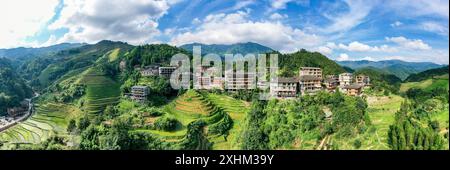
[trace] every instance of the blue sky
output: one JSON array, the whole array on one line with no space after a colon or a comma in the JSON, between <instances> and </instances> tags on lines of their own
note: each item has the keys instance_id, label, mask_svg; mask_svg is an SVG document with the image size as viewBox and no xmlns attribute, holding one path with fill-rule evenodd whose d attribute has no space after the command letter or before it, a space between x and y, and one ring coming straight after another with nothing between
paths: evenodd
<instances>
[{"instance_id":1,"label":"blue sky","mask_svg":"<svg viewBox=\"0 0 450 170\"><path fill-rule=\"evenodd\" d=\"M332 59L339 60L376 60L399 59L409 61L428 61L444 64L449 63L449 15L448 0L306 0L162 0L132 0L128 1L116 0L42 0L38 1L26 0L5 0L0 6L0 21L5 21L0 31L0 48L9 48L21 46L41 47L64 42L79 42L94 43L104 39L123 41L133 44L164 43L175 45L197 42L208 44L228 44L251 41L262 44L285 53L293 52L302 48L320 52ZM24 7L24 3L30 4Z\"/></svg>"}]
</instances>

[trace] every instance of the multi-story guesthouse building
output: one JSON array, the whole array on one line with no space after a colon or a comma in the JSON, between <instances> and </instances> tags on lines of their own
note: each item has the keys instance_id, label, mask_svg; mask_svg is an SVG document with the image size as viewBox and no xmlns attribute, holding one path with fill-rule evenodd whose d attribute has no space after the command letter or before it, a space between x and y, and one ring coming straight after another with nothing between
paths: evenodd
<instances>
[{"instance_id":1,"label":"multi-story guesthouse building","mask_svg":"<svg viewBox=\"0 0 450 170\"><path fill-rule=\"evenodd\" d=\"M322 79L318 77L311 75L303 75L305 76L300 76L299 81L300 91L301 95L312 94L314 94L322 89L321 83Z\"/></svg>"},{"instance_id":2,"label":"multi-story guesthouse building","mask_svg":"<svg viewBox=\"0 0 450 170\"><path fill-rule=\"evenodd\" d=\"M300 70L300 76L307 75L312 75L317 77L321 79L323 78L322 73L322 69L317 67L301 67Z\"/></svg>"},{"instance_id":3,"label":"multi-story guesthouse building","mask_svg":"<svg viewBox=\"0 0 450 170\"><path fill-rule=\"evenodd\" d=\"M159 74L159 66L157 65L150 65L152 66L148 66L144 67L144 69L140 71L141 75L141 76L145 77L154 76L158 76Z\"/></svg>"},{"instance_id":4,"label":"multi-story guesthouse building","mask_svg":"<svg viewBox=\"0 0 450 170\"><path fill-rule=\"evenodd\" d=\"M222 75L213 76L215 75L213 74L219 72L215 70L215 67L199 66L199 72L197 72L194 76L195 80L196 78L196 83L194 84L194 88L197 89L219 89L223 90L223 86L224 82Z\"/></svg>"},{"instance_id":5,"label":"multi-story guesthouse building","mask_svg":"<svg viewBox=\"0 0 450 170\"><path fill-rule=\"evenodd\" d=\"M339 85L342 87L344 87L352 84L353 82L353 74L351 73L341 73L343 74L339 74Z\"/></svg>"},{"instance_id":6,"label":"multi-story guesthouse building","mask_svg":"<svg viewBox=\"0 0 450 170\"><path fill-rule=\"evenodd\" d=\"M349 85L342 88L343 92L348 95L351 96L360 96L362 94L362 90L364 86L359 84L351 84L353 85Z\"/></svg>"},{"instance_id":7,"label":"multi-story guesthouse building","mask_svg":"<svg viewBox=\"0 0 450 170\"><path fill-rule=\"evenodd\" d=\"M131 89L132 92L131 97L134 100L142 103L146 101L147 99L148 94L149 96L149 87L145 86L133 86Z\"/></svg>"},{"instance_id":8,"label":"multi-story guesthouse building","mask_svg":"<svg viewBox=\"0 0 450 170\"><path fill-rule=\"evenodd\" d=\"M302 67L300 68L299 77L299 87L301 95L309 94L313 94L317 92L318 91L322 90L322 84L321 86L322 78L322 72L321 68L313 67Z\"/></svg>"},{"instance_id":9,"label":"multi-story guesthouse building","mask_svg":"<svg viewBox=\"0 0 450 170\"><path fill-rule=\"evenodd\" d=\"M356 76L355 80L356 84L359 84L365 86L370 86L370 77L368 76L363 75L360 75Z\"/></svg>"},{"instance_id":10,"label":"multi-story guesthouse building","mask_svg":"<svg viewBox=\"0 0 450 170\"><path fill-rule=\"evenodd\" d=\"M296 98L298 93L298 82L299 82L298 78L294 77L290 78L281 77L277 79L279 80L277 81L271 81L270 84L270 92L271 96L276 98L283 99Z\"/></svg>"},{"instance_id":11,"label":"multi-story guesthouse building","mask_svg":"<svg viewBox=\"0 0 450 170\"><path fill-rule=\"evenodd\" d=\"M165 78L170 78L171 74L178 68L176 67L159 67L159 72L158 72L160 76L167 77Z\"/></svg>"},{"instance_id":12,"label":"multi-story guesthouse building","mask_svg":"<svg viewBox=\"0 0 450 170\"><path fill-rule=\"evenodd\" d=\"M324 84L328 92L335 92L336 89L339 85L339 77L335 75L327 75L324 80Z\"/></svg>"},{"instance_id":13,"label":"multi-story guesthouse building","mask_svg":"<svg viewBox=\"0 0 450 170\"><path fill-rule=\"evenodd\" d=\"M256 88L256 74L252 72L237 73L236 71L225 71L225 86L227 90L232 91L236 91L240 89L252 89Z\"/></svg>"}]
</instances>

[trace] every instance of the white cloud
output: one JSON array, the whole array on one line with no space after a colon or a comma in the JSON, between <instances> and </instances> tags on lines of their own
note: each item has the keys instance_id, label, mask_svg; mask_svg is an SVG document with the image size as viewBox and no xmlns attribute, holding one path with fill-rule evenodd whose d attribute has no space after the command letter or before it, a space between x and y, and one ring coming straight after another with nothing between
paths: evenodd
<instances>
[{"instance_id":1,"label":"white cloud","mask_svg":"<svg viewBox=\"0 0 450 170\"><path fill-rule=\"evenodd\" d=\"M242 0L238 2L232 7L232 10L238 10L253 4L257 1L254 0Z\"/></svg>"},{"instance_id":2,"label":"white cloud","mask_svg":"<svg viewBox=\"0 0 450 170\"><path fill-rule=\"evenodd\" d=\"M240 12L228 14L216 14L207 16L204 20L202 24L198 26L195 30L178 34L172 38L171 43L175 45L180 45L188 43L196 42L208 44L228 44L251 41L262 44L283 52L292 52L304 48L312 48L318 45L322 42L322 38L316 35L307 33L302 30L294 28L284 25L279 22L269 21L252 21L248 19L248 12Z\"/></svg>"},{"instance_id":3,"label":"white cloud","mask_svg":"<svg viewBox=\"0 0 450 170\"><path fill-rule=\"evenodd\" d=\"M427 21L429 22L424 22L419 25L420 27L420 29L430 32L431 32L442 35L448 35L449 33L449 31L448 26L445 26L437 22Z\"/></svg>"},{"instance_id":4,"label":"white cloud","mask_svg":"<svg viewBox=\"0 0 450 170\"><path fill-rule=\"evenodd\" d=\"M413 2L410 0L389 0L391 1L387 1L384 7L390 8L402 15L409 16L421 16L425 15L429 16L445 18L448 19L449 17L449 1L447 0L414 0Z\"/></svg>"},{"instance_id":5,"label":"white cloud","mask_svg":"<svg viewBox=\"0 0 450 170\"><path fill-rule=\"evenodd\" d=\"M354 41L346 45L341 43L338 45L337 45L334 43L327 43L327 47L334 49L340 49L349 51L354 52L396 52L397 50L396 48L390 47L386 45L376 46L370 46L366 44L358 42L359 41Z\"/></svg>"},{"instance_id":6,"label":"white cloud","mask_svg":"<svg viewBox=\"0 0 450 170\"><path fill-rule=\"evenodd\" d=\"M337 61L346 61L350 59L348 55L349 54L343 53L341 53L337 59Z\"/></svg>"},{"instance_id":7,"label":"white cloud","mask_svg":"<svg viewBox=\"0 0 450 170\"><path fill-rule=\"evenodd\" d=\"M55 9L58 4L58 0L41 0L37 1L21 0L8 0L6 1L2 1L0 7L0 19L1 23L0 30L0 48L7 48L19 46L28 46L31 45L24 40L28 37L33 36L41 30L45 25L55 14Z\"/></svg>"},{"instance_id":8,"label":"white cloud","mask_svg":"<svg viewBox=\"0 0 450 170\"><path fill-rule=\"evenodd\" d=\"M63 2L65 6L61 12L61 17L48 28L53 29L66 28L70 31L62 37L59 41L68 42L82 42L93 43L104 39L129 42L133 44L140 44L155 41L153 38L161 33L157 28L158 24L158 19L167 13L170 5L179 1L164 0L158 1L132 0L125 2L119 0L67 0Z\"/></svg>"},{"instance_id":9,"label":"white cloud","mask_svg":"<svg viewBox=\"0 0 450 170\"><path fill-rule=\"evenodd\" d=\"M285 15L282 15L278 13L274 13L268 17L272 20L279 20L283 19L288 18L288 15L284 14Z\"/></svg>"},{"instance_id":10,"label":"white cloud","mask_svg":"<svg viewBox=\"0 0 450 170\"><path fill-rule=\"evenodd\" d=\"M399 21L397 21L395 22L389 25L391 25L391 27L398 27L403 25L403 23Z\"/></svg>"},{"instance_id":11,"label":"white cloud","mask_svg":"<svg viewBox=\"0 0 450 170\"><path fill-rule=\"evenodd\" d=\"M408 49L423 50L429 50L432 48L427 44L422 41L423 40L417 39L413 40L405 38L405 37L400 36L398 37L386 37L386 40L392 42L396 43L401 46Z\"/></svg>"},{"instance_id":12,"label":"white cloud","mask_svg":"<svg viewBox=\"0 0 450 170\"><path fill-rule=\"evenodd\" d=\"M333 53L333 49L330 48L326 46L322 46L318 47L315 51L316 51L322 54L328 56L326 55L331 55Z\"/></svg>"},{"instance_id":13,"label":"white cloud","mask_svg":"<svg viewBox=\"0 0 450 170\"><path fill-rule=\"evenodd\" d=\"M271 5L272 9L278 10L279 9L285 9L288 3L294 3L302 5L307 5L309 4L309 0L272 0Z\"/></svg>"},{"instance_id":14,"label":"white cloud","mask_svg":"<svg viewBox=\"0 0 450 170\"><path fill-rule=\"evenodd\" d=\"M375 59L371 57L366 57L362 58L362 60L375 61Z\"/></svg>"},{"instance_id":15,"label":"white cloud","mask_svg":"<svg viewBox=\"0 0 450 170\"><path fill-rule=\"evenodd\" d=\"M201 22L202 21L198 18L194 18L192 22L194 24L200 24Z\"/></svg>"},{"instance_id":16,"label":"white cloud","mask_svg":"<svg viewBox=\"0 0 450 170\"><path fill-rule=\"evenodd\" d=\"M347 31L364 22L364 19L367 17L374 6L379 1L369 1L371 2L364 0L345 0L345 3L349 10L338 14L333 14L324 13L324 15L327 19L331 21L331 24L327 26L324 28L318 28L323 32L328 33L343 32ZM341 7L335 7L338 8L340 9L344 7L339 6ZM332 11L334 12L338 9L334 10Z\"/></svg>"}]
</instances>

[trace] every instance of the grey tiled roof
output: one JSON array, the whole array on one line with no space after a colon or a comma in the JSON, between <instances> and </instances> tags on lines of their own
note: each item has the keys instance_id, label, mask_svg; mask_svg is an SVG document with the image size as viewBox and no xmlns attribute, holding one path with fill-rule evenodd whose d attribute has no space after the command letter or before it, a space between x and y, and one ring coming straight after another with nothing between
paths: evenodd
<instances>
[{"instance_id":1,"label":"grey tiled roof","mask_svg":"<svg viewBox=\"0 0 450 170\"><path fill-rule=\"evenodd\" d=\"M300 81L311 81L318 80L322 80L322 79L316 76L312 75L302 75L304 76L300 76Z\"/></svg>"}]
</instances>

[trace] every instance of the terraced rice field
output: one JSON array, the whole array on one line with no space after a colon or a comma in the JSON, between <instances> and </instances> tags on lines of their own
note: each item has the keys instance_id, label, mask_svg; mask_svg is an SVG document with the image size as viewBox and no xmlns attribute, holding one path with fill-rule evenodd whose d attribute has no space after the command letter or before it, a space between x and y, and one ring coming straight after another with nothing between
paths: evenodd
<instances>
[{"instance_id":1,"label":"terraced rice field","mask_svg":"<svg viewBox=\"0 0 450 170\"><path fill-rule=\"evenodd\" d=\"M15 126L1 133L0 134L0 140L9 142L10 143L32 143L34 144L39 143L45 140L53 134L66 135L66 128L69 120L78 116L82 113L80 110L73 106L66 105L60 104L48 103L48 104L37 106L35 108L35 112L32 117L25 121L19 123Z\"/></svg>"},{"instance_id":2,"label":"terraced rice field","mask_svg":"<svg viewBox=\"0 0 450 170\"><path fill-rule=\"evenodd\" d=\"M437 76L432 79L422 80L424 81L418 82L412 82L404 83L401 85L400 92L405 92L410 89L413 88L418 88L423 89L427 91L431 91L433 89L440 87L449 88L449 83L448 74L440 76Z\"/></svg>"},{"instance_id":3,"label":"terraced rice field","mask_svg":"<svg viewBox=\"0 0 450 170\"><path fill-rule=\"evenodd\" d=\"M107 53L108 54L108 58L109 62L113 62L117 60L119 58L120 48L117 48Z\"/></svg>"},{"instance_id":4,"label":"terraced rice field","mask_svg":"<svg viewBox=\"0 0 450 170\"><path fill-rule=\"evenodd\" d=\"M85 107L87 112L93 114L99 113L99 112L103 111L106 106L110 105L114 105L118 103L120 98L120 86L118 83L102 74L100 71L95 69L96 68L92 68L83 73L82 77L76 82L80 84L84 84L87 86L86 95L86 102Z\"/></svg>"},{"instance_id":5,"label":"terraced rice field","mask_svg":"<svg viewBox=\"0 0 450 170\"><path fill-rule=\"evenodd\" d=\"M390 125L393 124L395 118L395 114L400 108L401 104L405 99L401 97L396 95L391 95L389 96L369 96L367 100L368 106L368 114L372 123L373 130L367 130L366 133L358 135L352 139L347 138L342 140L335 140L339 147L339 149L346 150L350 150L355 149L353 145L354 141L358 140L362 142L361 148L358 149L367 150L388 150L390 149L387 142L387 135Z\"/></svg>"},{"instance_id":6,"label":"terraced rice field","mask_svg":"<svg viewBox=\"0 0 450 170\"><path fill-rule=\"evenodd\" d=\"M164 107L163 109L166 114L165 116L173 117L180 121L182 125L182 127L176 131L169 132L154 130L147 130L141 129L135 131L152 133L159 136L169 142L178 142L184 139L187 129L188 124L197 120L203 120L208 124L204 132L210 142L213 142L213 149L234 149L233 144L240 130L240 122L242 121L245 114L248 109L248 104L224 95L206 94L202 95L192 90L186 92L186 93ZM224 114L228 114L233 120L233 126L229 133L230 133L226 142L222 135L214 135L208 134L208 127L224 122ZM221 115L220 109L224 109L225 113Z\"/></svg>"},{"instance_id":7,"label":"terraced rice field","mask_svg":"<svg viewBox=\"0 0 450 170\"><path fill-rule=\"evenodd\" d=\"M250 104L246 102L238 100L228 96L213 94L212 93L207 95L207 99L219 107L224 108L227 113L228 113L233 120L233 126L229 133L227 141L222 137L218 137L211 139L215 144L213 145L213 149L225 150L228 149L237 149L238 137L241 131L241 124L243 121L247 112L250 110Z\"/></svg>"}]
</instances>

